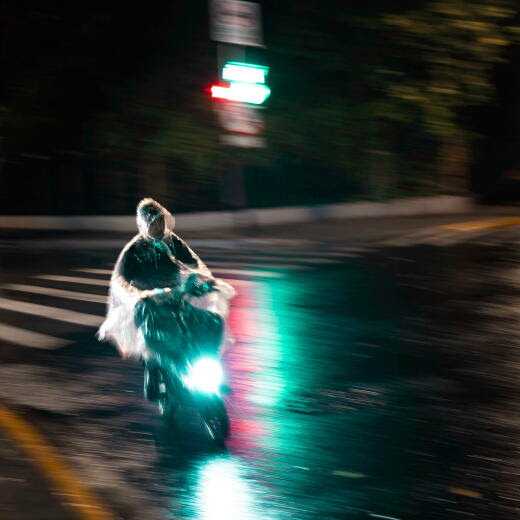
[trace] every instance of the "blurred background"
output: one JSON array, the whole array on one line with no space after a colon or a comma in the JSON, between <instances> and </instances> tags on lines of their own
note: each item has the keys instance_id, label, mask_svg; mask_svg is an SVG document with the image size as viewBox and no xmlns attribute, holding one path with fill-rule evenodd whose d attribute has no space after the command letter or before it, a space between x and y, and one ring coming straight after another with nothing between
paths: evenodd
<instances>
[{"instance_id":1,"label":"blurred background","mask_svg":"<svg viewBox=\"0 0 520 520\"><path fill-rule=\"evenodd\" d=\"M228 206L222 194L222 177L239 162L243 168L249 208L362 200L381 200L418 195L475 193L484 202L516 202L520 193L519 137L520 133L519 10L517 3L509 0L327 2L326 8L316 0L262 2L265 48L248 47L247 60L268 63L271 92L264 111L266 148L230 150L219 143L221 132L208 87L218 79L216 42L210 40L207 0L185 2L156 0L150 4L82 1L68 3L4 0L0 12L2 81L0 87L0 181L2 215L133 214L136 200L148 194L178 212L222 209Z\"/></svg>"}]
</instances>

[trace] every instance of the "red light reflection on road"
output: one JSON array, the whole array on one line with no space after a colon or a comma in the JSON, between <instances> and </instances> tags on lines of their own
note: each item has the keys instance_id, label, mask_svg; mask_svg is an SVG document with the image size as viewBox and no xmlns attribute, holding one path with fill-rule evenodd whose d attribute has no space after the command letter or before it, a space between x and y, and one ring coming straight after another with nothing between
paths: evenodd
<instances>
[{"instance_id":1,"label":"red light reflection on road","mask_svg":"<svg viewBox=\"0 0 520 520\"><path fill-rule=\"evenodd\" d=\"M237 293L232 306L229 318L229 325L236 339L236 344L225 356L226 365L230 378L230 385L234 391L230 402L230 412L232 428L232 436L229 444L236 450L252 455L257 459L261 438L266 434L265 425L260 419L258 408L253 401L252 395L255 391L255 377L261 369L258 362L260 353L258 347L261 336L261 332L258 323L257 316L260 311L255 295L256 282L235 281L229 280L231 284L235 286Z\"/></svg>"}]
</instances>

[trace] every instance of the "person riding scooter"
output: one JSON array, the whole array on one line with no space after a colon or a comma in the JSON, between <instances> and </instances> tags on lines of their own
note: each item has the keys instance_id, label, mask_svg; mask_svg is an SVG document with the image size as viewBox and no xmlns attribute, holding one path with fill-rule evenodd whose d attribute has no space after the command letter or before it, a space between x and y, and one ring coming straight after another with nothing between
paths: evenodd
<instances>
[{"instance_id":1,"label":"person riding scooter","mask_svg":"<svg viewBox=\"0 0 520 520\"><path fill-rule=\"evenodd\" d=\"M154 401L158 395L157 369L159 361L165 357L175 362L189 348L216 353L223 343L231 341L225 325L229 307L229 301L234 295L234 290L229 284L214 278L208 268L186 243L173 232L174 218L165 208L153 199L145 198L137 205L137 224L139 232L121 251L111 278L109 304L107 316L98 333L98 338L114 342L123 357L138 356L147 364L145 383L145 396Z\"/></svg>"}]
</instances>

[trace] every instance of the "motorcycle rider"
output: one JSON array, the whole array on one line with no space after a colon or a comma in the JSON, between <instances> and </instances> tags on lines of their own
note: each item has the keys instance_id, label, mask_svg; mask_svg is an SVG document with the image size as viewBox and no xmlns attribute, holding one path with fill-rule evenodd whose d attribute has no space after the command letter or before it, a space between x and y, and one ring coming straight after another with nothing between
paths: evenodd
<instances>
[{"instance_id":1,"label":"motorcycle rider","mask_svg":"<svg viewBox=\"0 0 520 520\"><path fill-rule=\"evenodd\" d=\"M140 201L137 207L137 223L139 232L124 248L119 256L111 277L109 308L106 319L97 334L100 339L114 341L123 357L140 356L147 366L145 382L145 396L151 400L157 399L159 389L157 377L160 360L165 356L174 360L180 357L189 345L216 352L225 337L225 320L234 290L226 283L213 278L208 268L186 243L173 232L175 218L161 205L150 197ZM196 297L197 302L186 301L186 293Z\"/></svg>"}]
</instances>

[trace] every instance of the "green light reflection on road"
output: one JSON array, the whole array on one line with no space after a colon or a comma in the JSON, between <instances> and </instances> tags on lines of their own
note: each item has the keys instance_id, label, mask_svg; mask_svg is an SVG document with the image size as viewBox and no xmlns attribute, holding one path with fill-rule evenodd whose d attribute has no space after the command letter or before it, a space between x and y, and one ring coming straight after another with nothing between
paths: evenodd
<instances>
[{"instance_id":1,"label":"green light reflection on road","mask_svg":"<svg viewBox=\"0 0 520 520\"><path fill-rule=\"evenodd\" d=\"M283 362L288 346L281 334L281 325L277 305L283 305L283 302L275 302L274 297L279 281L273 280L268 282L256 285L254 292L254 299L258 306L255 310L255 317L261 337L257 338L256 350L258 357L258 364L261 370L255 375L254 389L250 396L250 400L262 406L273 407L281 403L285 394L288 384L285 377Z\"/></svg>"},{"instance_id":2,"label":"green light reflection on road","mask_svg":"<svg viewBox=\"0 0 520 520\"><path fill-rule=\"evenodd\" d=\"M201 520L260 520L264 515L255 508L253 494L248 482L244 477L237 462L229 456L225 455L206 460L200 468L198 474L198 486L196 500L197 517Z\"/></svg>"}]
</instances>

